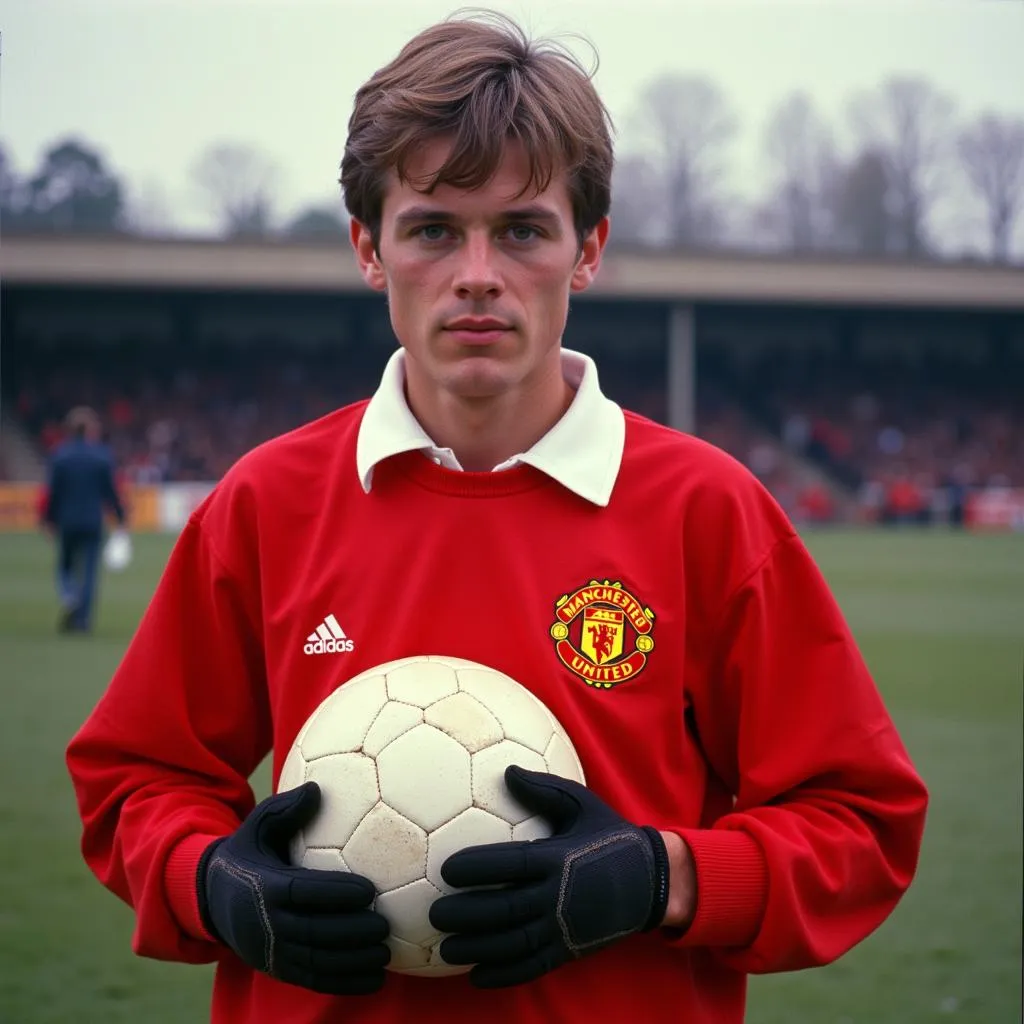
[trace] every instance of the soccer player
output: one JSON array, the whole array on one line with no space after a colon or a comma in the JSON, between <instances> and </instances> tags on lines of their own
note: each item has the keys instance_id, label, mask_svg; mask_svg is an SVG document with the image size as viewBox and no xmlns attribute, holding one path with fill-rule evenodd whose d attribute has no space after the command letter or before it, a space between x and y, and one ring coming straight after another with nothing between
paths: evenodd
<instances>
[{"instance_id":1,"label":"soccer player","mask_svg":"<svg viewBox=\"0 0 1024 1024\"><path fill-rule=\"evenodd\" d=\"M214 1022L580 1022L660 1019L666 1012L692 1024L733 1024L743 1019L746 975L827 964L884 922L915 874L927 797L835 601L790 522L748 470L708 444L622 410L602 394L594 362L560 346L570 298L594 282L608 237L612 151L606 112L582 66L552 44L533 42L503 18L462 18L424 30L357 92L341 172L356 257L368 286L386 294L398 346L374 395L265 444L241 458L187 523L141 625L106 693L67 753L84 824L84 856L101 881L135 908L137 953L179 961L215 961ZM442 869L455 891L431 908L449 962L475 965L468 974L434 980L387 972L386 921L374 911L372 883L352 873L298 869L287 864L288 839L316 813L320 794L312 782L254 805L249 774L272 751L274 782L299 727L344 680L391 659L435 652L487 663L530 686L565 726L583 761L589 787L513 768L505 777L515 797L553 822L550 839L456 852ZM348 640L329 653L306 652L308 635L328 618Z\"/></svg>"},{"instance_id":2,"label":"soccer player","mask_svg":"<svg viewBox=\"0 0 1024 1024\"><path fill-rule=\"evenodd\" d=\"M53 452L49 461L43 513L44 524L56 533L58 552L57 582L61 611L59 629L64 632L89 632L104 534L104 514L111 511L122 530L125 523L125 512L117 490L111 453L103 443L100 418L92 408L80 406L71 410L66 417L67 438Z\"/></svg>"}]
</instances>

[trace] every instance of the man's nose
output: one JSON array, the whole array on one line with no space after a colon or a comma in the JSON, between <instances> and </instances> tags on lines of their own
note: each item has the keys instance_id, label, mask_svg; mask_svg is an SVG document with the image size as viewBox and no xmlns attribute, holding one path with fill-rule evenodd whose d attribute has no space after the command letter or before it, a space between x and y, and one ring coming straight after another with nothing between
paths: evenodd
<instances>
[{"instance_id":1,"label":"man's nose","mask_svg":"<svg viewBox=\"0 0 1024 1024\"><path fill-rule=\"evenodd\" d=\"M497 265L498 253L496 253L491 239L482 233L468 235L458 254L458 263L453 282L453 288L462 298L478 298L500 294L503 290L503 280Z\"/></svg>"}]
</instances>

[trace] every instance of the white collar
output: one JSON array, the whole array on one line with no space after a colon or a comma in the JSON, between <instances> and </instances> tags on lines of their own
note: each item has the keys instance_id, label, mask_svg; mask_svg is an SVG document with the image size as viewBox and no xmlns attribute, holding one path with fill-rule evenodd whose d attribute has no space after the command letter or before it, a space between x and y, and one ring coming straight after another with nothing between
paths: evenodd
<instances>
[{"instance_id":1,"label":"white collar","mask_svg":"<svg viewBox=\"0 0 1024 1024\"><path fill-rule=\"evenodd\" d=\"M621 408L601 392L595 363L586 355L566 349L561 350L563 377L577 392L565 415L531 448L494 468L497 472L521 463L532 465L584 499L602 507L608 505L622 459L626 426ZM374 466L383 460L406 451L420 450L439 464L454 469L462 469L451 449L438 449L411 412L404 395L404 351L400 348L389 358L379 386L364 411L357 438L356 459L360 481L365 493L371 489Z\"/></svg>"}]
</instances>

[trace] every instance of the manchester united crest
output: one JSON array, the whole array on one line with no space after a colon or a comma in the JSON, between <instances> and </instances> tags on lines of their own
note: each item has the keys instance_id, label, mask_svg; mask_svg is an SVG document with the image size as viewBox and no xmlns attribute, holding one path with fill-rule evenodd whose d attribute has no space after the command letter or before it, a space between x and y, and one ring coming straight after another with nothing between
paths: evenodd
<instances>
[{"instance_id":1,"label":"manchester united crest","mask_svg":"<svg viewBox=\"0 0 1024 1024\"><path fill-rule=\"evenodd\" d=\"M655 614L618 582L591 580L588 584L560 597L555 605L556 619L550 630L558 656L565 666L591 686L607 690L636 676L644 667L654 644L652 633Z\"/></svg>"}]
</instances>

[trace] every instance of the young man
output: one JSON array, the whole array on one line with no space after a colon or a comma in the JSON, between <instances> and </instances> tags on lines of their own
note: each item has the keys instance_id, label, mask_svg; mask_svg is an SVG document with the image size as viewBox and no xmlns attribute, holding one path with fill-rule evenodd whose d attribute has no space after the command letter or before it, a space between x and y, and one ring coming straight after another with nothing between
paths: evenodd
<instances>
[{"instance_id":1,"label":"young man","mask_svg":"<svg viewBox=\"0 0 1024 1024\"><path fill-rule=\"evenodd\" d=\"M241 459L187 524L142 624L108 691L67 752L84 822L84 856L102 881L136 908L138 954L184 961L218 961L212 1018L225 1022L537 1021L652 1020L669 1009L691 1024L727 1024L743 1019L746 973L820 965L840 955L882 923L912 879L927 799L832 596L787 519L748 472L717 449L621 410L602 395L592 361L559 348L570 296L593 282L607 237L612 154L605 112L583 69L558 50L530 43L511 25L495 19L446 22L422 33L358 92L341 172L356 254L368 285L386 293L399 346L374 397L270 442ZM373 885L352 874L295 869L286 863L287 840L317 809L314 784L254 804L247 777L270 750L276 778L293 738L309 714L344 680L391 658L438 652L489 664L530 686L568 729L585 767L588 790L552 776L509 770L509 789L556 825L550 840L458 852L443 870L458 892L433 904L448 961L476 965L470 974L431 980L386 972L385 921L372 910ZM566 595L608 613L631 610L601 650L555 612ZM342 622L353 650L319 658L303 653L307 633L329 613Z\"/></svg>"},{"instance_id":2,"label":"young man","mask_svg":"<svg viewBox=\"0 0 1024 1024\"><path fill-rule=\"evenodd\" d=\"M103 537L104 515L108 511L114 515L120 527L124 527L125 513L117 490L111 453L103 443L100 419L93 409L82 406L71 410L66 417L67 439L56 448L49 461L43 516L43 523L55 532L57 541L57 581L61 612L58 628L63 632L86 632L90 631Z\"/></svg>"}]
</instances>

